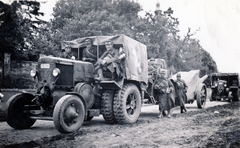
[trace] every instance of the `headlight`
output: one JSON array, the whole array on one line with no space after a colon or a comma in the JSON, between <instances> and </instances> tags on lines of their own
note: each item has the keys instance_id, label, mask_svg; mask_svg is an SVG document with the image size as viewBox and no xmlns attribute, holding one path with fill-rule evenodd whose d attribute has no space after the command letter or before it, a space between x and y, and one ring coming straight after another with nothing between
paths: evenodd
<instances>
[{"instance_id":1,"label":"headlight","mask_svg":"<svg viewBox=\"0 0 240 148\"><path fill-rule=\"evenodd\" d=\"M227 84L224 84L224 87L227 87Z\"/></svg>"},{"instance_id":2,"label":"headlight","mask_svg":"<svg viewBox=\"0 0 240 148\"><path fill-rule=\"evenodd\" d=\"M55 68L52 73L54 77L56 77L60 74L60 70L57 68Z\"/></svg>"},{"instance_id":3,"label":"headlight","mask_svg":"<svg viewBox=\"0 0 240 148\"><path fill-rule=\"evenodd\" d=\"M35 70L31 70L30 73L31 76L34 77L37 75L37 71Z\"/></svg>"}]
</instances>

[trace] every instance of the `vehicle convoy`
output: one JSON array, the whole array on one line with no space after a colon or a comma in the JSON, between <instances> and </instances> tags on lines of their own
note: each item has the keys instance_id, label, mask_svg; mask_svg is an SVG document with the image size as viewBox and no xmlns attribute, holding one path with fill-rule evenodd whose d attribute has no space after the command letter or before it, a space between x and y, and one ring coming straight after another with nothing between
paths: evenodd
<instances>
[{"instance_id":1,"label":"vehicle convoy","mask_svg":"<svg viewBox=\"0 0 240 148\"><path fill-rule=\"evenodd\" d=\"M70 133L78 130L84 121L89 121L95 116L102 115L106 122L110 124L118 123L123 124L132 123L136 122L140 115L142 103L149 103L156 104L155 96L153 86L156 69L160 68L166 70L169 77L170 72L166 69L166 62L161 59L155 59L155 65L150 72L147 56L147 46L125 35L118 35L114 36L94 36L81 38L71 41L62 41L62 49L70 47L76 58L75 60L48 56L39 58L37 68L30 73L33 78L38 80L36 92L28 92L24 91L14 95L7 100L6 119L7 123L12 127L16 129L24 129L29 128L38 120L53 120L55 126L58 131L62 133ZM85 46L84 41L91 38L92 44L96 47L98 59L106 50L105 42L111 40L114 48L124 50L126 57L122 60L124 76L116 80L111 79L110 71L104 71L105 79L101 81L93 79L97 77L94 67L94 63L86 61L82 61L83 53ZM190 94L188 102L193 102L194 99L197 99L199 108L204 107L206 100L206 86L202 83L203 78L191 77L199 82L190 83L188 92Z\"/></svg>"},{"instance_id":2,"label":"vehicle convoy","mask_svg":"<svg viewBox=\"0 0 240 148\"><path fill-rule=\"evenodd\" d=\"M229 102L234 101L239 101L239 85L240 87L239 77L238 73L213 73L211 76L211 85L212 93L210 102L211 101L219 101L222 99L226 100L227 98Z\"/></svg>"},{"instance_id":3,"label":"vehicle convoy","mask_svg":"<svg viewBox=\"0 0 240 148\"><path fill-rule=\"evenodd\" d=\"M59 132L64 133L74 132L80 128L84 120L90 120L95 116L102 114L106 122L112 124L118 123L123 124L136 122L141 112L141 104L142 104L148 81L148 70L147 49L145 45L125 35L118 35L114 36L94 36L83 38L79 38L72 41L62 41L62 49L69 46L75 55L76 60L48 56L39 58L37 69L31 71L31 76L38 80L37 88L35 93L25 92L14 95L7 102L6 120L9 125L16 129L24 129L29 128L34 124L36 120L53 120L56 128ZM122 47L126 54L126 57L123 61L125 76L118 80L117 81L109 79L102 81L96 81L94 80L96 72L95 72L93 63L84 61L81 61L85 46L83 43L87 38L91 39L93 45L97 47L97 57L99 58L106 49L104 45L105 42L111 40L113 43L114 48L118 49ZM106 75L109 71L105 71Z\"/></svg>"}]
</instances>

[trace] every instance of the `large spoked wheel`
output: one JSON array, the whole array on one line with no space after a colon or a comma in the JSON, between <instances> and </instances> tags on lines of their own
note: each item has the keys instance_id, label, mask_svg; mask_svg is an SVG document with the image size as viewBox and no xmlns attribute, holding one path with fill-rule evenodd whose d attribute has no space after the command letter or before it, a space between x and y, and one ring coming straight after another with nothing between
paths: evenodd
<instances>
[{"instance_id":1,"label":"large spoked wheel","mask_svg":"<svg viewBox=\"0 0 240 148\"><path fill-rule=\"evenodd\" d=\"M136 122L140 115L141 109L141 100L140 93L136 85L129 83L131 84L125 84L122 89L122 90L117 91L117 93L115 93L114 102L114 114L117 121L122 124L132 123Z\"/></svg>"},{"instance_id":2,"label":"large spoked wheel","mask_svg":"<svg viewBox=\"0 0 240 148\"><path fill-rule=\"evenodd\" d=\"M55 126L59 132L64 133L68 133L76 131L80 128L84 120L85 114L85 107L83 102L78 96L72 95L65 95L58 101L54 109L53 115L53 119Z\"/></svg>"},{"instance_id":3,"label":"large spoked wheel","mask_svg":"<svg viewBox=\"0 0 240 148\"><path fill-rule=\"evenodd\" d=\"M205 85L205 84L202 83L198 85L196 92L197 104L198 108L202 109L203 108L205 107L207 95L207 89Z\"/></svg>"},{"instance_id":4,"label":"large spoked wheel","mask_svg":"<svg viewBox=\"0 0 240 148\"><path fill-rule=\"evenodd\" d=\"M13 96L8 100L7 105L7 115L6 120L8 124L12 127L16 129L27 129L31 127L35 122L37 120L29 118L29 113L24 108L25 105L30 105L32 104L31 100L35 98L34 97L32 94L26 94L20 93L22 94L17 94Z\"/></svg>"},{"instance_id":5,"label":"large spoked wheel","mask_svg":"<svg viewBox=\"0 0 240 148\"><path fill-rule=\"evenodd\" d=\"M101 107L101 112L106 122L110 124L114 124L118 122L117 121L114 115L113 108L113 103L114 95L115 91L113 90L104 90L102 94Z\"/></svg>"}]
</instances>

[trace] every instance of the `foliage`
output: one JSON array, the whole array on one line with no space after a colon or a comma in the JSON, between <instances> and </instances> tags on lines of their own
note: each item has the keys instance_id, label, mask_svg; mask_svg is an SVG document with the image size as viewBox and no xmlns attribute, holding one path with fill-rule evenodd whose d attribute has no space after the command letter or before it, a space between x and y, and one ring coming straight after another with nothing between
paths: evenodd
<instances>
[{"instance_id":1,"label":"foliage","mask_svg":"<svg viewBox=\"0 0 240 148\"><path fill-rule=\"evenodd\" d=\"M109 35L124 34L141 42L147 46L148 50L148 58L164 58L167 62L168 66L172 68L173 72L181 71L185 71L193 69L201 69L201 75L213 72L217 72L217 68L216 64L210 55L201 46L198 40L193 38L193 36L197 31L193 32L190 28L184 37L182 39L178 34L179 30L178 27L179 23L178 19L173 17L172 15L174 11L170 8L165 11L157 10L154 14L147 12L144 17L140 17L138 14L142 9L138 3L127 0L59 0L55 5L53 14L54 18L48 23L38 21L37 26L36 23L17 14L19 7L14 10L11 10L11 16L13 25L9 25L15 29L10 36L13 41L9 41L4 44L12 48L3 47L9 51L26 52L28 53L27 59L31 58L30 53L34 53L32 56L34 57L35 53L42 53L58 56L60 52L59 48L61 41L68 40L72 40L80 37L100 35ZM19 32L19 37L17 38L12 37L13 33L18 34ZM36 11L39 8L35 4ZM12 5L7 7L14 8L12 3ZM30 45L26 46L26 41ZM3 42L2 37L0 42ZM26 48L26 51L21 50ZM33 13L34 11L28 12ZM4 11L9 12L4 9Z\"/></svg>"},{"instance_id":2,"label":"foliage","mask_svg":"<svg viewBox=\"0 0 240 148\"><path fill-rule=\"evenodd\" d=\"M39 42L35 39L40 33L39 34L39 29L43 23L44 24L46 23L35 16L42 15L44 14L40 12L38 12L40 5L40 3L35 1L20 1L20 3L19 3L15 1L10 5L5 4L1 2L0 3L0 13L3 15L0 15L0 19L1 23L0 32L1 53L2 57L0 58L3 58L3 53L7 52L12 54L11 60L36 60L37 56L36 55L39 51L37 44ZM24 5L28 7L27 8L23 7Z\"/></svg>"},{"instance_id":3,"label":"foliage","mask_svg":"<svg viewBox=\"0 0 240 148\"><path fill-rule=\"evenodd\" d=\"M54 19L52 20L53 30L57 30L58 32L54 34L54 44L59 45L62 40L72 40L81 37L99 35L106 35L125 34L147 45L148 49L148 58L154 57L155 58L162 58L166 60L169 67L172 67L173 72L182 71L187 71L193 69L201 69L201 76L213 72L217 72L217 68L216 64L212 58L201 46L198 40L191 37L197 32L192 32L190 28L185 36L181 39L178 34L179 30L178 28L179 22L177 18L171 17L174 11L170 8L165 11L157 10L154 14L147 12L144 18L137 15L142 10L141 6L137 3L124 0L112 1L114 0L80 0L82 1L74 0L60 0L54 9Z\"/></svg>"},{"instance_id":4,"label":"foliage","mask_svg":"<svg viewBox=\"0 0 240 148\"><path fill-rule=\"evenodd\" d=\"M3 60L3 53L6 52L14 53L15 50L16 52L15 54L21 53L21 50L20 50L23 46L22 44L24 40L22 33L20 30L21 26L21 18L17 16L16 10L18 6L15 2L12 6L3 4L5 3L0 2L0 10L2 14L0 17L1 22L0 33L0 44L1 44L0 48L1 56L1 60Z\"/></svg>"}]
</instances>

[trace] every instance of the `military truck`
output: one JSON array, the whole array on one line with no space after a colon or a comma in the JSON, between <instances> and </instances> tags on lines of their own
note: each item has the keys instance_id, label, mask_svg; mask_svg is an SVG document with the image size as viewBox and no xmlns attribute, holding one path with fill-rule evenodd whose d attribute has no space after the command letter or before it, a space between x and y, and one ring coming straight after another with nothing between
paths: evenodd
<instances>
[{"instance_id":1,"label":"military truck","mask_svg":"<svg viewBox=\"0 0 240 148\"><path fill-rule=\"evenodd\" d=\"M58 131L62 133L68 133L73 132L79 129L84 121L85 120L90 120L95 116L102 114L106 122L112 124L118 123L123 124L136 122L140 114L144 96L148 80L148 72L147 49L145 45L125 35L118 35L114 36L94 36L79 38L72 41L63 41L61 46L64 50L65 47L70 47L75 54L76 60L54 57L50 56L42 57L38 60L38 65L36 70L32 70L30 74L34 78L38 80L37 88L35 93L27 92L19 93L11 97L7 103L6 120L9 125L16 129L24 129L29 128L34 124L36 120L53 120L55 126ZM111 79L102 81L95 81L95 70L92 62L81 61L84 47L83 41L88 38L91 39L94 46L96 46L98 59L106 49L104 45L105 41L111 40L117 49L122 48L126 52L126 57L123 62L124 68L124 77L116 81Z\"/></svg>"},{"instance_id":2,"label":"military truck","mask_svg":"<svg viewBox=\"0 0 240 148\"><path fill-rule=\"evenodd\" d=\"M232 101L239 101L239 88L240 84L239 79L239 74L237 73L214 73L212 74L211 75L211 85L212 93L210 101L219 101L223 99L223 100L227 100L231 102Z\"/></svg>"}]
</instances>

